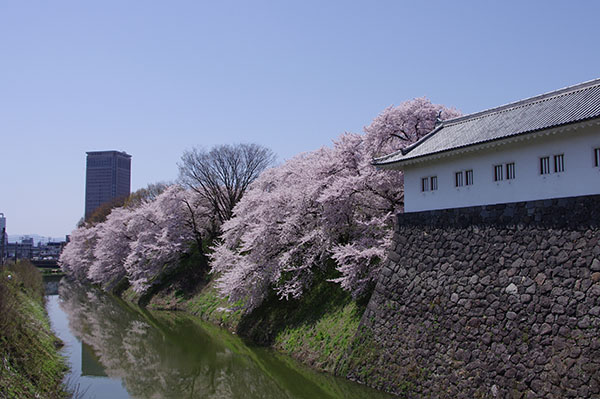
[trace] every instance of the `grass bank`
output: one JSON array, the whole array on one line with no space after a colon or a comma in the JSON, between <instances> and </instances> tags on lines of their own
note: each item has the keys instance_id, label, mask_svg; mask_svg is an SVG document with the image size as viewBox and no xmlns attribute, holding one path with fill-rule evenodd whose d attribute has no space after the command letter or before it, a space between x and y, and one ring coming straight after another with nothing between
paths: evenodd
<instances>
[{"instance_id":1,"label":"grass bank","mask_svg":"<svg viewBox=\"0 0 600 399\"><path fill-rule=\"evenodd\" d=\"M179 280L189 283L191 279L189 274L179 279L170 279L170 283L163 288L155 291L153 297L147 302L150 309L160 309L183 310L213 324L226 328L252 343L274 348L278 351L291 356L317 370L335 373L344 355L350 348L366 305L366 301L357 302L337 284L328 281L333 276L334 271L317 276L315 284L301 299L280 300L274 293L267 298L260 307L249 313L243 313L243 303L230 303L227 299L220 296L210 275L204 275L200 283L195 275L196 283L193 289L186 289Z\"/></svg>"},{"instance_id":2,"label":"grass bank","mask_svg":"<svg viewBox=\"0 0 600 399\"><path fill-rule=\"evenodd\" d=\"M70 397L62 381L67 369L64 359L59 355L58 350L63 343L52 333L44 306L44 289L41 273L29 262L23 261L15 264L0 267L0 398L5 399L42 398L56 399Z\"/></svg>"}]
</instances>

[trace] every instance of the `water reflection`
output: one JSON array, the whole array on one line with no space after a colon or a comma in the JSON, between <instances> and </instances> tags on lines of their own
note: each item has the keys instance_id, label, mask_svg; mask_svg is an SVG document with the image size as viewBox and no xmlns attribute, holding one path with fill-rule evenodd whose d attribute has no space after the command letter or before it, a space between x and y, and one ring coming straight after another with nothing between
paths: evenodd
<instances>
[{"instance_id":1,"label":"water reflection","mask_svg":"<svg viewBox=\"0 0 600 399\"><path fill-rule=\"evenodd\" d=\"M44 285L44 294L48 296L49 295L57 295L58 293L59 284L63 276L47 275L43 277Z\"/></svg>"},{"instance_id":2,"label":"water reflection","mask_svg":"<svg viewBox=\"0 0 600 399\"><path fill-rule=\"evenodd\" d=\"M148 312L112 297L99 290L63 280L59 285L60 306L67 315L71 332L81 341L81 374L89 376L107 376L111 379L120 381L132 397L141 398L379 398L386 397L377 392L341 379L332 377L299 367L289 360L262 349L248 347L239 338L212 326L201 324L187 316L170 312ZM93 397L102 398L104 392L87 392Z\"/></svg>"}]
</instances>

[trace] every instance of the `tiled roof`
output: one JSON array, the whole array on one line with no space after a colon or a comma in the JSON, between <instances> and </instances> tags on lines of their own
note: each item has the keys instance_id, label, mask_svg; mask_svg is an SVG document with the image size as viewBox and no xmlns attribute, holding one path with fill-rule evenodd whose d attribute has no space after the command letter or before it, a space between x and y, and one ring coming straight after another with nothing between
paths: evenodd
<instances>
[{"instance_id":1,"label":"tiled roof","mask_svg":"<svg viewBox=\"0 0 600 399\"><path fill-rule=\"evenodd\" d=\"M588 120L600 117L600 78L591 81L491 109L468 115L444 121L430 133L412 145L402 150L374 160L375 165L388 165L469 146L534 132L541 130Z\"/></svg>"}]
</instances>

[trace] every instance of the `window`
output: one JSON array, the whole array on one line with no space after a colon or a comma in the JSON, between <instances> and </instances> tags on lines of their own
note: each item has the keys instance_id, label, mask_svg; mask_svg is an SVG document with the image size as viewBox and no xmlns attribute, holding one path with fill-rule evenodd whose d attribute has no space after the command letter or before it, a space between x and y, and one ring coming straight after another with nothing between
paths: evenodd
<instances>
[{"instance_id":1,"label":"window","mask_svg":"<svg viewBox=\"0 0 600 399\"><path fill-rule=\"evenodd\" d=\"M515 179L515 164L514 162L512 163L507 163L506 166L506 179L508 180Z\"/></svg>"},{"instance_id":2,"label":"window","mask_svg":"<svg viewBox=\"0 0 600 399\"><path fill-rule=\"evenodd\" d=\"M455 185L456 187L460 187L463 186L463 172L461 171L455 173Z\"/></svg>"},{"instance_id":3,"label":"window","mask_svg":"<svg viewBox=\"0 0 600 399\"><path fill-rule=\"evenodd\" d=\"M430 179L430 187L432 191L438 189L437 180L437 176L432 176Z\"/></svg>"},{"instance_id":4,"label":"window","mask_svg":"<svg viewBox=\"0 0 600 399\"><path fill-rule=\"evenodd\" d=\"M560 154L558 155L554 155L554 171L555 173L564 172L564 154Z\"/></svg>"},{"instance_id":5,"label":"window","mask_svg":"<svg viewBox=\"0 0 600 399\"><path fill-rule=\"evenodd\" d=\"M554 164L553 173L560 173L565 171L564 154L557 154L553 156L553 166ZM550 156L540 157L540 175L550 174Z\"/></svg>"},{"instance_id":6,"label":"window","mask_svg":"<svg viewBox=\"0 0 600 399\"><path fill-rule=\"evenodd\" d=\"M507 180L511 180L515 178L515 163L513 162L509 162L509 163L502 165L503 164L498 165L494 165L494 181L500 181L505 179ZM506 174L504 174L504 168L506 165Z\"/></svg>"},{"instance_id":7,"label":"window","mask_svg":"<svg viewBox=\"0 0 600 399\"><path fill-rule=\"evenodd\" d=\"M437 176L432 176L428 177L423 177L421 180L421 191L424 192L429 191L433 191L438 189L438 183Z\"/></svg>"},{"instance_id":8,"label":"window","mask_svg":"<svg viewBox=\"0 0 600 399\"><path fill-rule=\"evenodd\" d=\"M594 165L595 167L599 167L600 165L600 148L595 148L594 151Z\"/></svg>"},{"instance_id":9,"label":"window","mask_svg":"<svg viewBox=\"0 0 600 399\"><path fill-rule=\"evenodd\" d=\"M540 159L540 174L544 175L550 173L550 162L549 157L543 157L541 158Z\"/></svg>"},{"instance_id":10,"label":"window","mask_svg":"<svg viewBox=\"0 0 600 399\"><path fill-rule=\"evenodd\" d=\"M503 180L503 165L495 165L494 168L494 181L499 181Z\"/></svg>"},{"instance_id":11,"label":"window","mask_svg":"<svg viewBox=\"0 0 600 399\"><path fill-rule=\"evenodd\" d=\"M466 181L466 185L473 185L473 170L466 170L465 173Z\"/></svg>"},{"instance_id":12,"label":"window","mask_svg":"<svg viewBox=\"0 0 600 399\"><path fill-rule=\"evenodd\" d=\"M461 187L464 185L472 185L473 183L473 170L468 170L464 171L460 171L455 173L455 186L457 187Z\"/></svg>"}]
</instances>

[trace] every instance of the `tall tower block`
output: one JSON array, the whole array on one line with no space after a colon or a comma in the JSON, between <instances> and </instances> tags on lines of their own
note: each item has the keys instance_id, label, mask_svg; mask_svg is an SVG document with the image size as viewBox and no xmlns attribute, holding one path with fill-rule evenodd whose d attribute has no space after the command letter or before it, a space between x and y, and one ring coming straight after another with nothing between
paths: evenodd
<instances>
[{"instance_id":1,"label":"tall tower block","mask_svg":"<svg viewBox=\"0 0 600 399\"><path fill-rule=\"evenodd\" d=\"M93 151L87 153L86 172L85 211L85 217L86 219L100 206L117 198L128 196L130 192L131 164L131 155L124 152L116 151Z\"/></svg>"}]
</instances>

